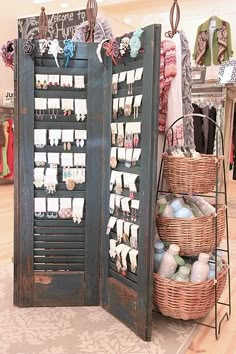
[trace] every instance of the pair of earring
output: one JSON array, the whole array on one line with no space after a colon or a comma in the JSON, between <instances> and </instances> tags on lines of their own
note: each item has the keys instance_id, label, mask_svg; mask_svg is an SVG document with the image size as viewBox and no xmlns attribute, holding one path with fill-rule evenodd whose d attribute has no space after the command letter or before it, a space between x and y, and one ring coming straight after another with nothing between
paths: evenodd
<instances>
[{"instance_id":1,"label":"pair of earring","mask_svg":"<svg viewBox=\"0 0 236 354\"><path fill-rule=\"evenodd\" d=\"M46 213L40 212L35 212L35 214L34 214L36 218L44 218L45 214Z\"/></svg>"},{"instance_id":2,"label":"pair of earring","mask_svg":"<svg viewBox=\"0 0 236 354\"><path fill-rule=\"evenodd\" d=\"M131 83L129 84L128 85L128 95L134 94L133 93L133 84Z\"/></svg>"},{"instance_id":3,"label":"pair of earring","mask_svg":"<svg viewBox=\"0 0 236 354\"><path fill-rule=\"evenodd\" d=\"M58 215L58 213L56 212L47 212L47 215L46 215L48 219L57 219Z\"/></svg>"},{"instance_id":4,"label":"pair of earring","mask_svg":"<svg viewBox=\"0 0 236 354\"><path fill-rule=\"evenodd\" d=\"M79 140L78 138L76 141L76 146L79 147L84 147L85 143L84 139Z\"/></svg>"},{"instance_id":5,"label":"pair of earring","mask_svg":"<svg viewBox=\"0 0 236 354\"><path fill-rule=\"evenodd\" d=\"M131 221L136 222L137 220L137 209L133 208L131 210Z\"/></svg>"},{"instance_id":6,"label":"pair of earring","mask_svg":"<svg viewBox=\"0 0 236 354\"><path fill-rule=\"evenodd\" d=\"M56 187L55 183L48 182L47 184L43 184L45 185L45 189L47 194L52 194L56 192Z\"/></svg>"},{"instance_id":7,"label":"pair of earring","mask_svg":"<svg viewBox=\"0 0 236 354\"><path fill-rule=\"evenodd\" d=\"M43 110L36 110L36 115L38 120L43 120L44 118L44 114Z\"/></svg>"},{"instance_id":8,"label":"pair of earring","mask_svg":"<svg viewBox=\"0 0 236 354\"><path fill-rule=\"evenodd\" d=\"M44 183L43 179L37 178L36 178L33 183L36 188L42 188L43 187Z\"/></svg>"},{"instance_id":9,"label":"pair of earring","mask_svg":"<svg viewBox=\"0 0 236 354\"><path fill-rule=\"evenodd\" d=\"M132 164L131 165L131 161L125 160L125 167L130 168Z\"/></svg>"},{"instance_id":10,"label":"pair of earring","mask_svg":"<svg viewBox=\"0 0 236 354\"><path fill-rule=\"evenodd\" d=\"M123 116L124 114L124 108L121 108L121 106L118 110L118 116Z\"/></svg>"},{"instance_id":11,"label":"pair of earring","mask_svg":"<svg viewBox=\"0 0 236 354\"><path fill-rule=\"evenodd\" d=\"M113 109L113 116L112 114L113 119L117 119L118 113L119 112L115 109Z\"/></svg>"},{"instance_id":12,"label":"pair of earring","mask_svg":"<svg viewBox=\"0 0 236 354\"><path fill-rule=\"evenodd\" d=\"M69 167L65 167L63 170L63 178L66 179L72 176L71 171Z\"/></svg>"},{"instance_id":13,"label":"pair of earring","mask_svg":"<svg viewBox=\"0 0 236 354\"><path fill-rule=\"evenodd\" d=\"M135 133L133 139L133 146L136 147L138 146L139 142L139 134L137 133Z\"/></svg>"},{"instance_id":14,"label":"pair of earring","mask_svg":"<svg viewBox=\"0 0 236 354\"><path fill-rule=\"evenodd\" d=\"M117 94L118 92L118 83L113 83L112 86L112 94Z\"/></svg>"},{"instance_id":15,"label":"pair of earring","mask_svg":"<svg viewBox=\"0 0 236 354\"><path fill-rule=\"evenodd\" d=\"M37 167L44 167L46 164L46 162L42 161L36 161L35 164Z\"/></svg>"},{"instance_id":16,"label":"pair of earring","mask_svg":"<svg viewBox=\"0 0 236 354\"><path fill-rule=\"evenodd\" d=\"M130 116L132 112L132 108L131 104L125 104L124 114L126 117Z\"/></svg>"},{"instance_id":17,"label":"pair of earring","mask_svg":"<svg viewBox=\"0 0 236 354\"><path fill-rule=\"evenodd\" d=\"M59 109L50 109L48 110L50 117L50 119L54 119L52 118L56 119L57 118L58 110Z\"/></svg>"},{"instance_id":18,"label":"pair of earring","mask_svg":"<svg viewBox=\"0 0 236 354\"><path fill-rule=\"evenodd\" d=\"M68 82L68 84L63 83L62 87L66 87L70 88L71 86Z\"/></svg>"},{"instance_id":19,"label":"pair of earring","mask_svg":"<svg viewBox=\"0 0 236 354\"><path fill-rule=\"evenodd\" d=\"M42 84L40 80L38 80L36 84L36 88L39 89L44 89L44 90L48 89L48 85L46 80L45 79L43 83Z\"/></svg>"},{"instance_id":20,"label":"pair of earring","mask_svg":"<svg viewBox=\"0 0 236 354\"><path fill-rule=\"evenodd\" d=\"M72 110L70 109L67 110L66 108L64 111L64 116L71 116L72 112Z\"/></svg>"},{"instance_id":21,"label":"pair of earring","mask_svg":"<svg viewBox=\"0 0 236 354\"><path fill-rule=\"evenodd\" d=\"M59 86L59 83L57 82L50 82L49 81L48 86Z\"/></svg>"},{"instance_id":22,"label":"pair of earring","mask_svg":"<svg viewBox=\"0 0 236 354\"><path fill-rule=\"evenodd\" d=\"M126 149L133 148L133 139L132 135L128 133L127 135L126 133L124 146Z\"/></svg>"},{"instance_id":23,"label":"pair of earring","mask_svg":"<svg viewBox=\"0 0 236 354\"><path fill-rule=\"evenodd\" d=\"M51 138L50 141L50 146L55 146L53 145L57 146L59 142L59 140L54 138Z\"/></svg>"},{"instance_id":24,"label":"pair of earring","mask_svg":"<svg viewBox=\"0 0 236 354\"><path fill-rule=\"evenodd\" d=\"M43 144L36 144L36 146L35 144L36 148L42 149L47 145Z\"/></svg>"},{"instance_id":25,"label":"pair of earring","mask_svg":"<svg viewBox=\"0 0 236 354\"><path fill-rule=\"evenodd\" d=\"M123 147L124 145L124 136L120 135L118 135L117 138L117 143L118 147Z\"/></svg>"},{"instance_id":26,"label":"pair of earring","mask_svg":"<svg viewBox=\"0 0 236 354\"><path fill-rule=\"evenodd\" d=\"M71 149L71 144L69 141L68 143L64 142L63 147L64 150L66 150L70 151Z\"/></svg>"}]
</instances>

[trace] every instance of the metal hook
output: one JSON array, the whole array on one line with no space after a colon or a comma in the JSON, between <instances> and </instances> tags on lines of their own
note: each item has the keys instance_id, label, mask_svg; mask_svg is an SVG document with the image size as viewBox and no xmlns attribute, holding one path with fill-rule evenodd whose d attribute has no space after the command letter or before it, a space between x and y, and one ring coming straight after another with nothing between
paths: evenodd
<instances>
[{"instance_id":1,"label":"metal hook","mask_svg":"<svg viewBox=\"0 0 236 354\"><path fill-rule=\"evenodd\" d=\"M174 0L174 2L171 8L169 18L170 20L171 30L165 33L165 36L169 38L173 38L173 37L177 32L178 27L180 19L180 9L178 4L178 0ZM174 19L174 14L175 16L175 22Z\"/></svg>"}]
</instances>

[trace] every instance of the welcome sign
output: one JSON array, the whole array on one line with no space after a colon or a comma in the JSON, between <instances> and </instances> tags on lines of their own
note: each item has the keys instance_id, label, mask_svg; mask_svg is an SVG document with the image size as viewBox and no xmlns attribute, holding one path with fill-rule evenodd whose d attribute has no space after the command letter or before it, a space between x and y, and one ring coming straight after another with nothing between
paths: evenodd
<instances>
[{"instance_id":1,"label":"welcome sign","mask_svg":"<svg viewBox=\"0 0 236 354\"><path fill-rule=\"evenodd\" d=\"M53 39L56 38L60 40L69 39L73 37L75 31L75 27L86 21L86 9L80 10L55 14L47 15L48 19L48 29L49 37ZM31 39L38 35L39 20L39 16L34 16L32 17L22 18L18 19L18 38Z\"/></svg>"}]
</instances>

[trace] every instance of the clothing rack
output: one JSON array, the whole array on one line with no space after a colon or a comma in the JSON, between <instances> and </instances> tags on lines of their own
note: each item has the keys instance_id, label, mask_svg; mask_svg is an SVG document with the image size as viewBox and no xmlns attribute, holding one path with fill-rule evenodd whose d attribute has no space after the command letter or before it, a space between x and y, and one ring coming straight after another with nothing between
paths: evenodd
<instances>
[{"instance_id":1,"label":"clothing rack","mask_svg":"<svg viewBox=\"0 0 236 354\"><path fill-rule=\"evenodd\" d=\"M203 85L196 85L192 87L192 98L221 98L223 102L224 100L225 102L225 87L221 85L215 84L216 85L209 84L205 84Z\"/></svg>"},{"instance_id":2,"label":"clothing rack","mask_svg":"<svg viewBox=\"0 0 236 354\"><path fill-rule=\"evenodd\" d=\"M195 96L200 97L205 97L203 98L208 97L222 97L222 93L216 93L200 92L195 92L197 93L192 93L192 97L197 97Z\"/></svg>"}]
</instances>

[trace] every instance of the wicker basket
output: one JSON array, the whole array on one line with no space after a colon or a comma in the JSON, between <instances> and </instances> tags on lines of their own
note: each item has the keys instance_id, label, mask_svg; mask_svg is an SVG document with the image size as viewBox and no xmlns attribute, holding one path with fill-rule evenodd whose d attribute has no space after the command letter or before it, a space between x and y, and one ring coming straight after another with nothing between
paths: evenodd
<instances>
[{"instance_id":1,"label":"wicker basket","mask_svg":"<svg viewBox=\"0 0 236 354\"><path fill-rule=\"evenodd\" d=\"M204 155L199 159L195 159L191 158L170 156L165 153L163 154L164 170L164 176L169 188L172 193L176 193L203 194L211 192L214 190L216 183L216 166L217 160L216 156L212 155ZM219 173L222 166L223 156L218 156L218 167Z\"/></svg>"},{"instance_id":2,"label":"wicker basket","mask_svg":"<svg viewBox=\"0 0 236 354\"><path fill-rule=\"evenodd\" d=\"M185 320L196 319L203 317L214 307L215 301L215 291L214 278L200 283L186 283L172 280L162 277L158 274L154 273L153 276L154 285L153 294L153 303L160 311L163 315L172 317L172 318ZM218 274L217 289L217 301L220 297L226 284L228 266L224 261L222 271Z\"/></svg>"},{"instance_id":3,"label":"wicker basket","mask_svg":"<svg viewBox=\"0 0 236 354\"><path fill-rule=\"evenodd\" d=\"M156 220L157 226L158 234L161 240L173 244L171 243L177 244L180 248L180 255L184 256L196 256L200 253L210 253L215 247L215 213L210 215L192 219L169 218L157 216ZM217 247L222 240L225 233L226 215L225 210L225 206L221 206L218 210L217 217Z\"/></svg>"}]
</instances>

